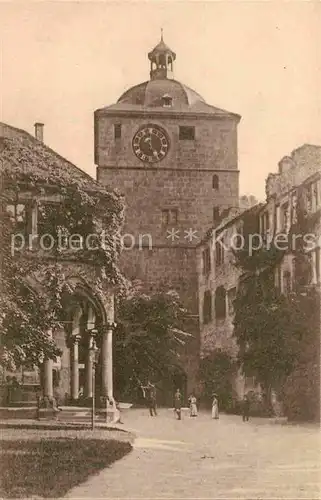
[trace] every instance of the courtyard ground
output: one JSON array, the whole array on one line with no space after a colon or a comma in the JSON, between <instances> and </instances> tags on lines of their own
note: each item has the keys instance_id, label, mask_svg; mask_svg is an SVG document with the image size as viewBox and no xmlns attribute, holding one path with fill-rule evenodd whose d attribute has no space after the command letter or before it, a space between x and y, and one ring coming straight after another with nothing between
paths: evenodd
<instances>
[{"instance_id":1,"label":"courtyard ground","mask_svg":"<svg viewBox=\"0 0 321 500\"><path fill-rule=\"evenodd\" d=\"M319 427L315 425L285 425L273 424L266 419L257 418L243 423L240 417L221 415L219 421L211 420L209 413L202 413L194 419L185 414L182 421L176 421L171 410L161 409L157 417L149 417L148 412L144 410L130 410L123 415L126 428L135 432L137 436L133 451L110 467L89 478L86 482L70 490L66 497L73 499L80 498L147 499L244 499L248 500L273 499L320 499L320 438Z\"/></svg>"}]
</instances>

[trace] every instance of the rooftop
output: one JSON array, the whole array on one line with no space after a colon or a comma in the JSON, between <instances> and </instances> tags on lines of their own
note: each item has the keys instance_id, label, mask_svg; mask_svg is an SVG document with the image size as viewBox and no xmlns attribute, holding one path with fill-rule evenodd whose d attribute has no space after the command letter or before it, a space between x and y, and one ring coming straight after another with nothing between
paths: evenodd
<instances>
[{"instance_id":1,"label":"rooftop","mask_svg":"<svg viewBox=\"0 0 321 500\"><path fill-rule=\"evenodd\" d=\"M96 182L93 178L30 134L24 130L16 128L4 123L0 123L0 173L22 182L25 180L27 182L41 185L60 186L77 185L89 193L96 193L116 200L121 197L113 191L108 189Z\"/></svg>"}]
</instances>

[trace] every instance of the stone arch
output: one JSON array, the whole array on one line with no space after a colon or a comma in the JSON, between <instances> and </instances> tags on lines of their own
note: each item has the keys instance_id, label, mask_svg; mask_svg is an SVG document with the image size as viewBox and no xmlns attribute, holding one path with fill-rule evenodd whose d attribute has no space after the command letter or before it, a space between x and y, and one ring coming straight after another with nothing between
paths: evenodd
<instances>
[{"instance_id":1,"label":"stone arch","mask_svg":"<svg viewBox=\"0 0 321 500\"><path fill-rule=\"evenodd\" d=\"M73 274L66 278L74 290L70 300L69 314L73 314L78 305L82 310L82 316L78 315L78 331L73 332L69 330L68 334L70 353L70 392L72 402L83 400L80 404L86 404L92 399L95 390L97 402L104 400L108 395L109 399L113 398L113 374L112 343L113 331L115 327L114 318L114 291L112 287L106 288L104 294L99 294L94 291L90 281L89 282L82 276ZM94 362L92 349L95 343L99 351L99 356L96 367L95 386L92 377ZM73 324L67 321L66 323L73 326Z\"/></svg>"},{"instance_id":2,"label":"stone arch","mask_svg":"<svg viewBox=\"0 0 321 500\"><path fill-rule=\"evenodd\" d=\"M93 308L96 311L99 318L99 323L102 325L107 324L108 316L105 305L101 299L95 293L87 282L83 279L75 276L68 277L68 281L74 288L74 292L71 300L75 299L87 301Z\"/></svg>"}]
</instances>

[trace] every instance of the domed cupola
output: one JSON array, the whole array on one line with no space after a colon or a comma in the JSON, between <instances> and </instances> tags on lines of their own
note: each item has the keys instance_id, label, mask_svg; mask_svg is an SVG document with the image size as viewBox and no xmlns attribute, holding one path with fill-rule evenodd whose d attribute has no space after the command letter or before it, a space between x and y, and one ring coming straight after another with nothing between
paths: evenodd
<instances>
[{"instance_id":1,"label":"domed cupola","mask_svg":"<svg viewBox=\"0 0 321 500\"><path fill-rule=\"evenodd\" d=\"M163 39L163 32L161 32L161 38L160 42L156 45L152 51L148 53L148 58L151 63L150 77L152 80L156 79L160 79L173 78L173 63L176 59L176 55L165 43Z\"/></svg>"}]
</instances>

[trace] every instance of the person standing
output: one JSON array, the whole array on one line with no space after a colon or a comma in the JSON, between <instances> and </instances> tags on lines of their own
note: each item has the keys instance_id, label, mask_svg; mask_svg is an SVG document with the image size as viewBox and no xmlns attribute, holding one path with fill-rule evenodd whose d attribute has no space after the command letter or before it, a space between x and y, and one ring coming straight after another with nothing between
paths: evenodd
<instances>
[{"instance_id":1,"label":"person standing","mask_svg":"<svg viewBox=\"0 0 321 500\"><path fill-rule=\"evenodd\" d=\"M190 417L195 417L198 415L197 408L197 400L194 394L195 393L192 393L189 398L190 410Z\"/></svg>"},{"instance_id":2,"label":"person standing","mask_svg":"<svg viewBox=\"0 0 321 500\"><path fill-rule=\"evenodd\" d=\"M217 394L213 394L212 409L212 419L219 419L219 414L218 401Z\"/></svg>"},{"instance_id":3,"label":"person standing","mask_svg":"<svg viewBox=\"0 0 321 500\"><path fill-rule=\"evenodd\" d=\"M182 397L181 393L179 389L177 389L175 394L174 401L174 410L177 416L177 420L181 420L181 415L182 401Z\"/></svg>"},{"instance_id":4,"label":"person standing","mask_svg":"<svg viewBox=\"0 0 321 500\"><path fill-rule=\"evenodd\" d=\"M156 391L156 387L149 380L146 386L141 386L143 391L144 397L145 397L148 408L149 408L150 416L157 416L157 412L156 407L157 409Z\"/></svg>"},{"instance_id":5,"label":"person standing","mask_svg":"<svg viewBox=\"0 0 321 500\"><path fill-rule=\"evenodd\" d=\"M242 410L242 418L243 422L248 421L249 421L250 402L248 395L245 394L243 399Z\"/></svg>"},{"instance_id":6,"label":"person standing","mask_svg":"<svg viewBox=\"0 0 321 500\"><path fill-rule=\"evenodd\" d=\"M113 413L113 419L111 423L114 424L123 424L122 419L121 421L121 416L119 404L114 398L110 400L109 398L108 398L110 406L112 407Z\"/></svg>"}]
</instances>

